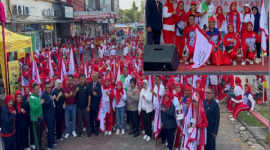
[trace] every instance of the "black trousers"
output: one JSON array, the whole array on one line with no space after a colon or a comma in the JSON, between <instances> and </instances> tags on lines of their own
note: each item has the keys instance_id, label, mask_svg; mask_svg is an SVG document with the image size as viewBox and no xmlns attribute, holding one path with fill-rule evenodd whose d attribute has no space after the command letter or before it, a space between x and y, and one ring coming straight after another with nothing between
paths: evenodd
<instances>
[{"instance_id":1,"label":"black trousers","mask_svg":"<svg viewBox=\"0 0 270 150\"><path fill-rule=\"evenodd\" d=\"M128 115L130 120L130 124L133 130L138 131L139 129L139 119L138 110L134 111L128 111Z\"/></svg>"},{"instance_id":2,"label":"black trousers","mask_svg":"<svg viewBox=\"0 0 270 150\"><path fill-rule=\"evenodd\" d=\"M42 137L42 129L43 131L42 127L42 123L44 122L40 121L31 121L31 125L30 123L31 128L33 131L33 136L31 137L32 139L30 140L33 140L36 146L36 148L42 149L42 145L41 141Z\"/></svg>"},{"instance_id":3,"label":"black trousers","mask_svg":"<svg viewBox=\"0 0 270 150\"><path fill-rule=\"evenodd\" d=\"M154 31L150 33L147 32L147 44L153 44L154 42L155 45L159 45L160 44L161 32L162 31Z\"/></svg>"},{"instance_id":4,"label":"black trousers","mask_svg":"<svg viewBox=\"0 0 270 150\"><path fill-rule=\"evenodd\" d=\"M32 127L31 124L30 117L29 116L28 120L29 118L28 123L27 133L26 142L29 143L29 137L30 139L30 145L34 145L35 145L35 142L33 136L34 138L33 129L30 127ZM29 146L29 145L27 146L28 148Z\"/></svg>"},{"instance_id":5,"label":"black trousers","mask_svg":"<svg viewBox=\"0 0 270 150\"><path fill-rule=\"evenodd\" d=\"M13 136L7 137L3 137L3 141L5 146L5 150L15 150L15 134L11 135Z\"/></svg>"},{"instance_id":6,"label":"black trousers","mask_svg":"<svg viewBox=\"0 0 270 150\"><path fill-rule=\"evenodd\" d=\"M150 137L152 136L152 128L151 124L152 112L146 113L146 111L142 110L141 112L143 119L145 130L145 134Z\"/></svg>"},{"instance_id":7,"label":"black trousers","mask_svg":"<svg viewBox=\"0 0 270 150\"><path fill-rule=\"evenodd\" d=\"M161 135L162 142L165 142L166 140L166 132L164 128L161 128L160 137Z\"/></svg>"},{"instance_id":8,"label":"black trousers","mask_svg":"<svg viewBox=\"0 0 270 150\"><path fill-rule=\"evenodd\" d=\"M130 114L129 116L130 111L129 110L125 111L127 112L127 122L126 120L127 125L130 125Z\"/></svg>"},{"instance_id":9,"label":"black trousers","mask_svg":"<svg viewBox=\"0 0 270 150\"><path fill-rule=\"evenodd\" d=\"M173 149L174 139L174 134L175 128L173 129L164 129L164 130L166 134L168 144L167 147L169 150L172 150Z\"/></svg>"},{"instance_id":10,"label":"black trousers","mask_svg":"<svg viewBox=\"0 0 270 150\"><path fill-rule=\"evenodd\" d=\"M55 145L53 145L55 142L54 136L54 132L55 120L45 120L45 123L48 130L47 140L48 144L48 147L52 147Z\"/></svg>"},{"instance_id":11,"label":"black trousers","mask_svg":"<svg viewBox=\"0 0 270 150\"><path fill-rule=\"evenodd\" d=\"M98 115L97 117L98 113L98 110L94 109L90 109L90 121L91 131L92 133L100 131L99 130L99 121L97 119Z\"/></svg>"},{"instance_id":12,"label":"black trousers","mask_svg":"<svg viewBox=\"0 0 270 150\"><path fill-rule=\"evenodd\" d=\"M83 109L77 108L78 114L77 112L78 118L78 134L81 135L82 133L83 126L82 124L83 120L83 116L85 117L86 125L87 135L90 135L91 134L90 125L90 112L87 112L86 109Z\"/></svg>"},{"instance_id":13,"label":"black trousers","mask_svg":"<svg viewBox=\"0 0 270 150\"><path fill-rule=\"evenodd\" d=\"M62 127L64 116L64 111L55 111L56 125L56 138L58 139L62 138Z\"/></svg>"},{"instance_id":14,"label":"black trousers","mask_svg":"<svg viewBox=\"0 0 270 150\"><path fill-rule=\"evenodd\" d=\"M212 134L213 132L214 126L210 124L209 124L207 128L207 142L205 146L205 149L208 150L216 150L216 140L213 136Z\"/></svg>"},{"instance_id":15,"label":"black trousers","mask_svg":"<svg viewBox=\"0 0 270 150\"><path fill-rule=\"evenodd\" d=\"M27 135L27 130L28 132L27 128L23 129L25 128L17 128L16 131L16 138L15 136L16 140L16 149L19 150L25 150L23 149L28 147L28 145L27 141L28 137L26 138L25 138Z\"/></svg>"},{"instance_id":16,"label":"black trousers","mask_svg":"<svg viewBox=\"0 0 270 150\"><path fill-rule=\"evenodd\" d=\"M261 43L256 42L257 54L257 58L261 58L260 54L261 52Z\"/></svg>"}]
</instances>

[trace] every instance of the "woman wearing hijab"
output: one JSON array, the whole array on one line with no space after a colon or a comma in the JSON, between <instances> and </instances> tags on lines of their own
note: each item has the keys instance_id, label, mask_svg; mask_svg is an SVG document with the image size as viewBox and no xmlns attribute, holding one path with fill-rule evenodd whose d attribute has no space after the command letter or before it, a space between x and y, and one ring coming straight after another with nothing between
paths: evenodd
<instances>
[{"instance_id":1,"label":"woman wearing hijab","mask_svg":"<svg viewBox=\"0 0 270 150\"><path fill-rule=\"evenodd\" d=\"M107 109L105 125L106 132L105 130L105 135L111 135L112 133L113 121L112 123L113 119L112 121L113 115L113 100L115 95L114 94L114 90L112 86L110 84L110 79L107 77L106 76L103 87L103 93L104 91L103 96L102 94L104 101L105 99L105 104Z\"/></svg>"},{"instance_id":2,"label":"woman wearing hijab","mask_svg":"<svg viewBox=\"0 0 270 150\"><path fill-rule=\"evenodd\" d=\"M230 91L234 86L233 78L231 78L231 75L223 75L223 77L222 77L225 82L225 86L223 87L219 93L218 99L220 103L223 99L224 99L227 94L228 93L224 93L225 89L226 90Z\"/></svg>"},{"instance_id":3,"label":"woman wearing hijab","mask_svg":"<svg viewBox=\"0 0 270 150\"><path fill-rule=\"evenodd\" d=\"M161 118L162 126L165 132L168 144L167 147L168 150L172 150L174 143L174 132L177 125L176 126L175 111L175 107L172 103L173 97L171 93L170 92L166 92L163 98L162 103L162 109Z\"/></svg>"},{"instance_id":4,"label":"woman wearing hijab","mask_svg":"<svg viewBox=\"0 0 270 150\"><path fill-rule=\"evenodd\" d=\"M63 141L62 132L62 127L64 115L64 111L66 106L65 101L65 97L63 93L64 93L62 88L62 84L61 80L57 79L55 82L55 84L54 88L52 92L52 96L56 95L55 96L56 98L54 102L55 104L55 113L56 129L56 139L57 139L61 142Z\"/></svg>"},{"instance_id":5,"label":"woman wearing hijab","mask_svg":"<svg viewBox=\"0 0 270 150\"><path fill-rule=\"evenodd\" d=\"M261 43L261 38L260 33L258 34L252 30L253 28L253 24L252 22L248 22L247 25L247 31L243 34L242 39L242 43L243 59L243 63L242 61L241 65L245 65L246 63L246 58L250 63L251 65L254 64L253 61L255 58L257 49L259 49L256 46L256 42Z\"/></svg>"},{"instance_id":6,"label":"woman wearing hijab","mask_svg":"<svg viewBox=\"0 0 270 150\"><path fill-rule=\"evenodd\" d=\"M234 112L237 110L235 110L239 104L242 104L242 102L238 102L244 98L242 98L243 92L242 83L240 82L242 82L240 78L238 77L236 77L235 80L235 85L236 85L234 89L234 93L235 97L230 99L235 103L234 108L233 105L232 107L233 103L231 104L230 109L233 113Z\"/></svg>"},{"instance_id":7,"label":"woman wearing hijab","mask_svg":"<svg viewBox=\"0 0 270 150\"><path fill-rule=\"evenodd\" d=\"M203 105L202 104L202 100L197 96L195 96L193 100L193 117L196 118L197 137L197 150L205 150L206 140L207 128L208 124L208 120L207 120Z\"/></svg>"},{"instance_id":8,"label":"woman wearing hijab","mask_svg":"<svg viewBox=\"0 0 270 150\"><path fill-rule=\"evenodd\" d=\"M166 4L164 5L162 14L163 18L163 34L164 44L174 44L175 29L176 17L177 12L174 9L173 4L173 0L167 0Z\"/></svg>"},{"instance_id":9,"label":"woman wearing hijab","mask_svg":"<svg viewBox=\"0 0 270 150\"><path fill-rule=\"evenodd\" d=\"M125 105L126 99L126 93L124 89L123 90L123 85L121 81L118 81L116 85L116 89L114 93L115 93L115 97L113 101L113 111L117 112L116 113L117 130L116 134L119 135L120 133L120 125L122 128L122 134L125 134L125 111L126 103Z\"/></svg>"},{"instance_id":10,"label":"woman wearing hijab","mask_svg":"<svg viewBox=\"0 0 270 150\"><path fill-rule=\"evenodd\" d=\"M2 111L1 114L1 135L3 139L5 147L5 150L15 150L15 124L16 112L13 105L14 100L12 95L7 95L4 100L5 104L5 106Z\"/></svg>"},{"instance_id":11,"label":"woman wearing hijab","mask_svg":"<svg viewBox=\"0 0 270 150\"><path fill-rule=\"evenodd\" d=\"M237 6L237 2L232 2L230 6L230 11L227 15L226 18L227 24L231 24L235 27L233 27L235 33L239 36L241 23L240 20L240 15L236 8Z\"/></svg>"},{"instance_id":12,"label":"woman wearing hijab","mask_svg":"<svg viewBox=\"0 0 270 150\"><path fill-rule=\"evenodd\" d=\"M16 91L14 97L15 101L13 104L14 108L16 112L15 129L16 127L16 146L17 150L23 150L29 148L27 149L31 149L28 147L28 140L27 134L29 114L29 110L27 106L27 102L24 102L22 99L22 94L20 91Z\"/></svg>"},{"instance_id":13,"label":"woman wearing hijab","mask_svg":"<svg viewBox=\"0 0 270 150\"><path fill-rule=\"evenodd\" d=\"M224 51L223 50L223 41L225 34L226 27L226 23L225 16L223 14L223 10L221 6L218 6L216 9L216 13L214 17L215 17L217 21L216 20L216 24L215 26L220 32L222 37L222 41L220 45L219 46L220 50Z\"/></svg>"},{"instance_id":14,"label":"woman wearing hijab","mask_svg":"<svg viewBox=\"0 0 270 150\"><path fill-rule=\"evenodd\" d=\"M143 122L145 130L145 134L143 138L144 140L149 141L151 140L152 132L152 123L151 125L152 119L153 106L152 99L152 94L149 87L148 86L148 82L147 80L143 80L143 89L141 89L139 103L138 107L138 111L139 115L141 115L143 119Z\"/></svg>"},{"instance_id":15,"label":"woman wearing hijab","mask_svg":"<svg viewBox=\"0 0 270 150\"><path fill-rule=\"evenodd\" d=\"M176 94L173 95L173 103L176 109L177 112L178 110L180 114L182 113L184 118L183 104L184 88L184 84L182 83L176 83L175 86ZM174 148L177 149L179 148L179 142L180 134L182 133L183 127L183 118L176 118L177 128L175 143Z\"/></svg>"},{"instance_id":16,"label":"woman wearing hijab","mask_svg":"<svg viewBox=\"0 0 270 150\"><path fill-rule=\"evenodd\" d=\"M237 57L237 51L240 45L239 36L240 35L238 35L234 32L234 28L233 24L229 23L227 29L228 27L228 34L225 35L223 43L224 43L225 49L224 55L225 65L231 65L231 60L233 61L233 65L237 65L236 61Z\"/></svg>"},{"instance_id":17,"label":"woman wearing hijab","mask_svg":"<svg viewBox=\"0 0 270 150\"><path fill-rule=\"evenodd\" d=\"M260 21L260 16L261 16L257 7L255 6L253 6L252 9L253 14L255 19L254 20L254 26L253 31L257 33L257 34L262 31L259 30L260 27L259 23ZM261 44L257 42L256 41L257 53L257 57L255 61L255 63L259 64L257 63L261 62L261 56L260 58L261 50Z\"/></svg>"},{"instance_id":18,"label":"woman wearing hijab","mask_svg":"<svg viewBox=\"0 0 270 150\"><path fill-rule=\"evenodd\" d=\"M169 93L173 94L173 91L171 83L166 83L165 88L165 92L171 92Z\"/></svg>"},{"instance_id":19,"label":"woman wearing hijab","mask_svg":"<svg viewBox=\"0 0 270 150\"><path fill-rule=\"evenodd\" d=\"M180 62L183 62L182 57L183 52L185 43L185 37L183 33L185 26L184 21L185 23L186 17L186 13L184 9L184 1L180 0L177 5L176 12L176 17L178 22L177 22L175 26L176 26L176 39L175 43L178 51L179 59L180 57Z\"/></svg>"},{"instance_id":20,"label":"woman wearing hijab","mask_svg":"<svg viewBox=\"0 0 270 150\"><path fill-rule=\"evenodd\" d=\"M240 20L242 24L241 32L241 36L242 38L244 34L247 30L248 32L248 28L249 22L252 22L253 23L255 19L253 13L252 15L251 9L249 4L245 4L244 7L244 13L241 13L240 16ZM252 25L252 29L253 31L253 27Z\"/></svg>"},{"instance_id":21,"label":"woman wearing hijab","mask_svg":"<svg viewBox=\"0 0 270 150\"><path fill-rule=\"evenodd\" d=\"M246 84L245 85L244 89L245 91L245 92L243 96L243 99L237 102L241 103L240 102L244 103L243 104L239 104L234 110L232 114L233 115L233 119L236 119L238 116L240 112L245 111L251 111L249 110L253 111L255 104L255 100L253 98L251 89L250 85Z\"/></svg>"},{"instance_id":22,"label":"woman wearing hijab","mask_svg":"<svg viewBox=\"0 0 270 150\"><path fill-rule=\"evenodd\" d=\"M199 25L199 17L197 12L196 11L197 7L197 3L194 1L191 2L191 7L189 11L187 12L186 16L186 20L185 20L188 25L189 23L189 17L190 15L194 15L195 17L195 24Z\"/></svg>"}]
</instances>

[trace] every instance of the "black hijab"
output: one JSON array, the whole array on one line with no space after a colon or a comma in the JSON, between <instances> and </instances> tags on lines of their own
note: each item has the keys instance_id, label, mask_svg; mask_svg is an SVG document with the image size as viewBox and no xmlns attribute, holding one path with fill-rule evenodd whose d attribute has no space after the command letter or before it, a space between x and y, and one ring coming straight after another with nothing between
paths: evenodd
<instances>
[{"instance_id":1,"label":"black hijab","mask_svg":"<svg viewBox=\"0 0 270 150\"><path fill-rule=\"evenodd\" d=\"M255 6L253 6L252 9L253 11L254 8L257 9L257 14L253 16L255 17L254 24L254 32L258 33L260 25L259 27L260 17L261 16L257 7Z\"/></svg>"}]
</instances>

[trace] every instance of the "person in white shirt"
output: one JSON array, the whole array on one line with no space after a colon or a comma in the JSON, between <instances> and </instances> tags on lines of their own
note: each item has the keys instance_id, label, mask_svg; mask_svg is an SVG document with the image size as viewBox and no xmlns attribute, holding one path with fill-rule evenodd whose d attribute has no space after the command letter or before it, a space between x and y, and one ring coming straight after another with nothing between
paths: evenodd
<instances>
[{"instance_id":1,"label":"person in white shirt","mask_svg":"<svg viewBox=\"0 0 270 150\"><path fill-rule=\"evenodd\" d=\"M123 56L124 56L128 55L129 51L128 45L126 44L123 51Z\"/></svg>"},{"instance_id":2,"label":"person in white shirt","mask_svg":"<svg viewBox=\"0 0 270 150\"><path fill-rule=\"evenodd\" d=\"M122 128L122 134L125 134L125 113L126 103L125 105L126 99L126 93L124 89L123 90L123 85L121 81L118 81L116 85L115 96L114 100L113 101L113 111L116 112L116 116L117 130L116 134L119 135L120 133L120 125Z\"/></svg>"},{"instance_id":3,"label":"person in white shirt","mask_svg":"<svg viewBox=\"0 0 270 150\"><path fill-rule=\"evenodd\" d=\"M90 46L91 44L91 49L92 59L94 59L94 54L95 56L94 51L95 45L94 44L94 40L92 39L90 43L91 43Z\"/></svg>"},{"instance_id":4,"label":"person in white shirt","mask_svg":"<svg viewBox=\"0 0 270 150\"><path fill-rule=\"evenodd\" d=\"M217 21L216 22L215 27L218 28L219 32L220 31L222 37L222 41L220 45L219 46L220 50L224 51L223 50L223 40L224 38L227 25L226 24L226 18L223 13L223 8L220 6L218 6L216 10L216 12L215 16L214 16Z\"/></svg>"},{"instance_id":5,"label":"person in white shirt","mask_svg":"<svg viewBox=\"0 0 270 150\"><path fill-rule=\"evenodd\" d=\"M143 80L143 88L140 93L140 97L139 101L138 110L139 115L142 115L144 125L145 129L145 136L143 138L144 140L149 141L150 141L152 134L152 129L151 122L153 109L152 96L151 90L148 86L148 82L147 80Z\"/></svg>"},{"instance_id":6,"label":"person in white shirt","mask_svg":"<svg viewBox=\"0 0 270 150\"><path fill-rule=\"evenodd\" d=\"M204 29L206 25L206 27L210 26L208 24L208 18L214 15L215 13L215 6L212 4L211 3L212 0L206 0L206 2L200 4L200 7L199 5L197 12L200 14L198 14L200 18L199 28L200 27L202 29Z\"/></svg>"},{"instance_id":7,"label":"person in white shirt","mask_svg":"<svg viewBox=\"0 0 270 150\"><path fill-rule=\"evenodd\" d=\"M254 14L252 12L249 4L245 4L244 7L244 13L240 13L240 20L242 24L241 33L241 38L247 30L248 23L251 22L253 23L255 19ZM253 31L253 28L252 29Z\"/></svg>"},{"instance_id":8,"label":"person in white shirt","mask_svg":"<svg viewBox=\"0 0 270 150\"><path fill-rule=\"evenodd\" d=\"M98 51L99 55L99 58L103 58L104 52L104 47L102 43L101 46L100 46Z\"/></svg>"}]
</instances>

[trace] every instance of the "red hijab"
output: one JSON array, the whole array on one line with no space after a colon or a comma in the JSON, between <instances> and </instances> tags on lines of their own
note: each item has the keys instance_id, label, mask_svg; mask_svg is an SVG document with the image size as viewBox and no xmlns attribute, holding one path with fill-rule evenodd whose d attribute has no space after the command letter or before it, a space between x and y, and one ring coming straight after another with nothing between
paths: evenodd
<instances>
[{"instance_id":1,"label":"red hijab","mask_svg":"<svg viewBox=\"0 0 270 150\"><path fill-rule=\"evenodd\" d=\"M21 111L22 95L21 91L17 90L19 91L16 91L14 97L18 111L19 115ZM19 103L17 100L17 96L20 95L21 95L21 100Z\"/></svg>"},{"instance_id":2,"label":"red hijab","mask_svg":"<svg viewBox=\"0 0 270 150\"><path fill-rule=\"evenodd\" d=\"M120 89L116 88L116 96L115 97L117 106L120 102L122 97L120 94L124 95L123 85L121 81L118 81L117 84L118 86L118 84L121 85L121 89L119 90Z\"/></svg>"},{"instance_id":3,"label":"red hijab","mask_svg":"<svg viewBox=\"0 0 270 150\"><path fill-rule=\"evenodd\" d=\"M240 24L240 15L236 8L237 6L237 2L232 2L230 6L230 12L228 12L229 18L229 23L233 23L233 19L236 13L237 15L237 20ZM235 10L232 10L232 7L234 3L235 5Z\"/></svg>"},{"instance_id":4,"label":"red hijab","mask_svg":"<svg viewBox=\"0 0 270 150\"><path fill-rule=\"evenodd\" d=\"M29 93L28 94L26 94L26 88L29 88L29 90L30 90L30 88L29 85L24 86L24 93L27 99L28 97L30 97L30 94ZM30 92L30 91L29 92Z\"/></svg>"},{"instance_id":5,"label":"red hijab","mask_svg":"<svg viewBox=\"0 0 270 150\"><path fill-rule=\"evenodd\" d=\"M176 83L175 85L175 89L177 86L180 86L181 90L181 92L176 94L180 97L183 97L184 96L184 92L185 88L184 90L184 84L182 83Z\"/></svg>"},{"instance_id":6,"label":"red hijab","mask_svg":"<svg viewBox=\"0 0 270 150\"><path fill-rule=\"evenodd\" d=\"M171 83L166 83L166 85L168 88L170 93L173 93L173 91Z\"/></svg>"},{"instance_id":7,"label":"red hijab","mask_svg":"<svg viewBox=\"0 0 270 150\"><path fill-rule=\"evenodd\" d=\"M225 20L225 16L223 14L223 8L220 6L218 6L216 10L216 15L219 15L215 18L217 18L217 25L218 29L222 27L222 25ZM218 13L218 9L221 8L222 12L221 14Z\"/></svg>"},{"instance_id":8,"label":"red hijab","mask_svg":"<svg viewBox=\"0 0 270 150\"><path fill-rule=\"evenodd\" d=\"M229 26L233 26L231 27L234 29L234 25L231 23L230 23L227 25L227 29L229 33L227 33L232 35L232 37L235 37L236 32L235 34L234 30L233 30L233 32L230 32L229 30Z\"/></svg>"},{"instance_id":9,"label":"red hijab","mask_svg":"<svg viewBox=\"0 0 270 150\"><path fill-rule=\"evenodd\" d=\"M29 81L29 89L31 93L32 91L32 87L35 82L36 81L32 79L32 80Z\"/></svg>"},{"instance_id":10,"label":"red hijab","mask_svg":"<svg viewBox=\"0 0 270 150\"><path fill-rule=\"evenodd\" d=\"M248 91L246 92L245 93L245 94L250 93L252 93L251 88L252 87L248 84L244 85L248 87Z\"/></svg>"},{"instance_id":11,"label":"red hijab","mask_svg":"<svg viewBox=\"0 0 270 150\"><path fill-rule=\"evenodd\" d=\"M186 13L184 9L180 10L179 7L180 3L183 3L184 5L184 1L180 0L177 4L177 6L176 11L178 15L181 11L182 13L182 14L179 18L180 20L178 21L183 21L183 23L186 19L187 14Z\"/></svg>"},{"instance_id":12,"label":"red hijab","mask_svg":"<svg viewBox=\"0 0 270 150\"><path fill-rule=\"evenodd\" d=\"M115 88L116 86L116 77L115 76L111 76L111 84L112 88ZM115 82L113 83L112 84L112 80L113 78Z\"/></svg>"},{"instance_id":13,"label":"red hijab","mask_svg":"<svg viewBox=\"0 0 270 150\"><path fill-rule=\"evenodd\" d=\"M11 95L7 95L4 100L6 107L8 108L11 113L13 113L14 109L15 111L13 104L10 108L8 105L8 104L10 101L11 99L14 103L13 96Z\"/></svg>"},{"instance_id":14,"label":"red hijab","mask_svg":"<svg viewBox=\"0 0 270 150\"><path fill-rule=\"evenodd\" d=\"M170 3L170 0L167 0L166 4L164 6L168 8L168 13L172 13L174 10L174 8L172 3Z\"/></svg>"},{"instance_id":15,"label":"red hijab","mask_svg":"<svg viewBox=\"0 0 270 150\"><path fill-rule=\"evenodd\" d=\"M111 86L110 85L110 80L107 76L104 81L103 88L104 90L108 90ZM109 85L107 87L105 83L107 81L108 81L109 81Z\"/></svg>"},{"instance_id":16,"label":"red hijab","mask_svg":"<svg viewBox=\"0 0 270 150\"><path fill-rule=\"evenodd\" d=\"M242 89L242 83L241 85L242 80L238 77L235 78L235 83L236 85L241 87Z\"/></svg>"},{"instance_id":17,"label":"red hijab","mask_svg":"<svg viewBox=\"0 0 270 150\"><path fill-rule=\"evenodd\" d=\"M173 98L172 94L170 92L166 92L164 96L162 101L162 105L165 105L165 109L169 108L171 106L171 102ZM165 99L166 94L169 98L169 99L167 102Z\"/></svg>"}]
</instances>

